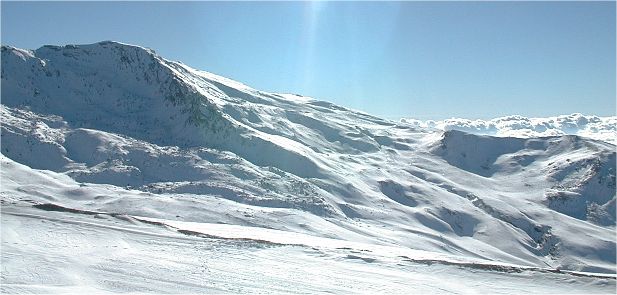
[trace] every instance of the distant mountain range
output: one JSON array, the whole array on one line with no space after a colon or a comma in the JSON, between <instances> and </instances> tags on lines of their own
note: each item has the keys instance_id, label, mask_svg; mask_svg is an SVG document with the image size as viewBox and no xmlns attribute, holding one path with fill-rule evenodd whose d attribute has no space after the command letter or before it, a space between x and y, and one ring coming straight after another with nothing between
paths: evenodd
<instances>
[{"instance_id":1,"label":"distant mountain range","mask_svg":"<svg viewBox=\"0 0 617 295\"><path fill-rule=\"evenodd\" d=\"M576 135L605 141L614 144L617 137L617 116L601 117L577 113L575 114L543 118L529 118L521 116L511 116L501 117L489 120L474 120L455 118L437 121L431 120L424 121L413 119L401 119L402 122L425 128L436 128L442 130L458 130L475 134L496 136L503 137L517 137L524 138L569 135Z\"/></svg>"}]
</instances>

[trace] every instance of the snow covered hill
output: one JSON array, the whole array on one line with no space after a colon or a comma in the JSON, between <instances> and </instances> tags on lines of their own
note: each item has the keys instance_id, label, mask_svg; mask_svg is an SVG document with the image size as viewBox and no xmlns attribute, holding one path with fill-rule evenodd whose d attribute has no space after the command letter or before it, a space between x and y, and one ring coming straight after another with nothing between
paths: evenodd
<instances>
[{"instance_id":1,"label":"snow covered hill","mask_svg":"<svg viewBox=\"0 0 617 295\"><path fill-rule=\"evenodd\" d=\"M446 132L405 121L394 122L303 96L262 92L243 84L163 58L150 49L109 41L89 45L45 46L33 51L2 46L1 112L2 292L142 291L167 292L249 292L259 290L297 292L461 292L481 291L488 287L497 292L613 292L615 288L616 240L615 146L608 142L570 135L534 138L489 137L452 130ZM246 270L246 277L235 275L227 260ZM448 284L442 282L451 277L459 279Z\"/></svg>"},{"instance_id":2,"label":"snow covered hill","mask_svg":"<svg viewBox=\"0 0 617 295\"><path fill-rule=\"evenodd\" d=\"M474 120L455 118L438 121L429 120L425 121L402 118L401 122L424 128L434 128L446 131L451 130L459 130L474 134L498 136L503 137L516 137L523 138L553 136L568 135L578 135L594 139L606 141L614 144L617 137L617 116L604 117L592 116L586 116L579 113L545 118L529 118L521 116L509 116L497 118L489 120Z\"/></svg>"}]
</instances>

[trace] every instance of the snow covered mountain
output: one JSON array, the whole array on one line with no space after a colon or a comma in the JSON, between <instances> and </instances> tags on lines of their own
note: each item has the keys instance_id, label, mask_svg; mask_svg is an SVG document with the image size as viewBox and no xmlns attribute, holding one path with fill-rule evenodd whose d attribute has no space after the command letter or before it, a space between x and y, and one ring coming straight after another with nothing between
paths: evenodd
<instances>
[{"instance_id":1,"label":"snow covered mountain","mask_svg":"<svg viewBox=\"0 0 617 295\"><path fill-rule=\"evenodd\" d=\"M262 92L240 83L163 58L150 49L109 41L89 45L45 46L32 51L2 45L1 115L2 292L144 291L165 292L249 292L259 290L298 292L468 292L489 289L498 292L613 292L615 288L616 240L615 146L608 142L570 135L534 138L489 137L453 130L443 131L406 121L394 122L303 96ZM246 277L232 275L238 268L245 269Z\"/></svg>"},{"instance_id":2,"label":"snow covered mountain","mask_svg":"<svg viewBox=\"0 0 617 295\"><path fill-rule=\"evenodd\" d=\"M524 138L569 135L579 135L585 137L606 141L614 144L617 137L617 116L604 117L592 116L586 116L579 113L545 118L529 118L521 116L509 116L497 118L489 120L474 120L455 118L438 121L429 120L425 121L401 118L401 122L424 128L435 128L446 131L451 130L458 130L475 134L505 137L515 137Z\"/></svg>"}]
</instances>

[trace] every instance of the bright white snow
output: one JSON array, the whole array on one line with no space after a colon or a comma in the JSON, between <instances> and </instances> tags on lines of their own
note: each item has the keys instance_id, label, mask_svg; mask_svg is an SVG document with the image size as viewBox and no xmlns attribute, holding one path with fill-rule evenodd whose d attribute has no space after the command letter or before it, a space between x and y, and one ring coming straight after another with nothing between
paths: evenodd
<instances>
[{"instance_id":1,"label":"bright white snow","mask_svg":"<svg viewBox=\"0 0 617 295\"><path fill-rule=\"evenodd\" d=\"M430 120L423 121L414 119L400 119L401 122L424 128L434 128L445 131L452 130L458 130L481 135L487 135L505 137L516 137L525 138L568 135L577 135L599 140L607 141L614 144L617 137L617 116L606 117L590 116L577 113L575 114L541 118L529 118L521 116L509 116L486 120L474 120L455 118L438 121Z\"/></svg>"},{"instance_id":2,"label":"bright white snow","mask_svg":"<svg viewBox=\"0 0 617 295\"><path fill-rule=\"evenodd\" d=\"M498 293L610 293L615 291L615 145L569 134L549 137L491 137L450 130L445 132L415 123L389 121L314 99L259 91L237 82L164 59L146 48L113 42L75 46L47 46L31 51L2 46L1 164L2 252L1 292L72 293L94 292L219 293L273 292L400 293L418 292L445 293L493 292ZM586 126L603 123L588 116Z\"/></svg>"}]
</instances>

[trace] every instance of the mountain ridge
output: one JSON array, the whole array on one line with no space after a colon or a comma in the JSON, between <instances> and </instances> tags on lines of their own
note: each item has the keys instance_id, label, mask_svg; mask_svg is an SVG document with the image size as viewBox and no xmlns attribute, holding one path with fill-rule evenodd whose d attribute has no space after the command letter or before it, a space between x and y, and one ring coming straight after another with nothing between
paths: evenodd
<instances>
[{"instance_id":1,"label":"mountain ridge","mask_svg":"<svg viewBox=\"0 0 617 295\"><path fill-rule=\"evenodd\" d=\"M3 199L22 206L31 202L56 204L70 208L190 222L206 222L256 226L346 240L390 245L490 261L582 271L615 273L615 145L572 135L532 138L489 137L452 130L445 132L404 122L389 121L314 99L286 94L268 93L222 77L167 60L142 47L107 41L88 45L46 46L30 51L2 45L2 115ZM24 175L40 184L30 185Z\"/></svg>"}]
</instances>

